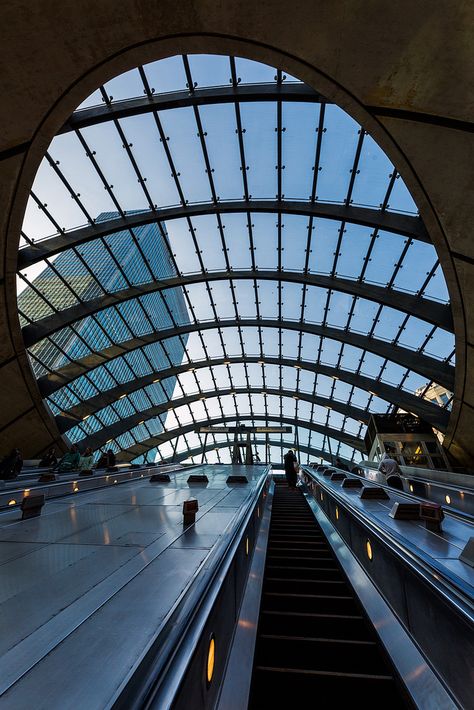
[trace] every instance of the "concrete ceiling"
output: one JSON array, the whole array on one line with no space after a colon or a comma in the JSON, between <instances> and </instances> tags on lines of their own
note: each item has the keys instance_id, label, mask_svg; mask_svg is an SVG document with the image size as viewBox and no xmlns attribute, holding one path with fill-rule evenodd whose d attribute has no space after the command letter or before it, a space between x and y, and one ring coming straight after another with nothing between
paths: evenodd
<instances>
[{"instance_id":1,"label":"concrete ceiling","mask_svg":"<svg viewBox=\"0 0 474 710\"><path fill-rule=\"evenodd\" d=\"M54 441L61 442L56 425L44 407L26 357L17 316L15 279L19 234L29 189L46 147L78 104L102 82L139 64L173 54L198 52L234 54L273 64L298 77L352 114L373 135L395 164L412 193L442 263L451 298L456 336L455 400L445 443L461 462L469 463L474 452L474 329L474 241L471 236L474 189L474 4L467 2L434 3L430 0L392 2L359 0L297 0L290 4L277 0L200 1L176 3L169 0L98 0L40 0L35 3L11 0L0 5L0 223L0 320L3 336L0 343L0 452L19 445L27 457L38 453Z\"/></svg>"}]
</instances>

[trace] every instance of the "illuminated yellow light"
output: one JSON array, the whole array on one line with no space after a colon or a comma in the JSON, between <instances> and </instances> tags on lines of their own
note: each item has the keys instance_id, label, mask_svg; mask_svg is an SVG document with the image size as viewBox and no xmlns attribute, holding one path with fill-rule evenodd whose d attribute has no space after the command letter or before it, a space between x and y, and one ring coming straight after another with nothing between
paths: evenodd
<instances>
[{"instance_id":1,"label":"illuminated yellow light","mask_svg":"<svg viewBox=\"0 0 474 710\"><path fill-rule=\"evenodd\" d=\"M107 482L109 480L109 476L106 476L105 479Z\"/></svg>"},{"instance_id":2,"label":"illuminated yellow light","mask_svg":"<svg viewBox=\"0 0 474 710\"><path fill-rule=\"evenodd\" d=\"M82 420L84 421L88 419L91 415L89 414L85 416L84 416Z\"/></svg>"},{"instance_id":3,"label":"illuminated yellow light","mask_svg":"<svg viewBox=\"0 0 474 710\"><path fill-rule=\"evenodd\" d=\"M127 395L128 394L123 394L119 396L119 399L122 399L126 397Z\"/></svg>"},{"instance_id":4,"label":"illuminated yellow light","mask_svg":"<svg viewBox=\"0 0 474 710\"><path fill-rule=\"evenodd\" d=\"M160 379L158 378L156 379L155 380L154 378L153 383L159 383L160 381Z\"/></svg>"},{"instance_id":5,"label":"illuminated yellow light","mask_svg":"<svg viewBox=\"0 0 474 710\"><path fill-rule=\"evenodd\" d=\"M207 661L206 676L207 684L210 685L212 681L213 677L215 662L215 639L213 635L212 635L209 642Z\"/></svg>"},{"instance_id":6,"label":"illuminated yellow light","mask_svg":"<svg viewBox=\"0 0 474 710\"><path fill-rule=\"evenodd\" d=\"M373 557L373 553L371 545L370 540L367 539L366 544L366 549L367 555L369 560L372 561Z\"/></svg>"},{"instance_id":7,"label":"illuminated yellow light","mask_svg":"<svg viewBox=\"0 0 474 710\"><path fill-rule=\"evenodd\" d=\"M409 487L410 492L413 492L414 490L414 488L412 484L410 484Z\"/></svg>"},{"instance_id":8,"label":"illuminated yellow light","mask_svg":"<svg viewBox=\"0 0 474 710\"><path fill-rule=\"evenodd\" d=\"M29 495L30 491L30 489L25 489L24 492L24 497L27 497Z\"/></svg>"},{"instance_id":9,"label":"illuminated yellow light","mask_svg":"<svg viewBox=\"0 0 474 710\"><path fill-rule=\"evenodd\" d=\"M189 368L189 370L187 371L191 372L195 372L195 368Z\"/></svg>"},{"instance_id":10,"label":"illuminated yellow light","mask_svg":"<svg viewBox=\"0 0 474 710\"><path fill-rule=\"evenodd\" d=\"M228 360L224 360L223 363L225 365L229 365L232 363Z\"/></svg>"},{"instance_id":11,"label":"illuminated yellow light","mask_svg":"<svg viewBox=\"0 0 474 710\"><path fill-rule=\"evenodd\" d=\"M79 487L77 486L75 486L73 490L74 492L78 492L79 491Z\"/></svg>"},{"instance_id":12,"label":"illuminated yellow light","mask_svg":"<svg viewBox=\"0 0 474 710\"><path fill-rule=\"evenodd\" d=\"M332 407L328 405L325 405L325 409L326 407L329 411L330 409L331 411Z\"/></svg>"},{"instance_id":13,"label":"illuminated yellow light","mask_svg":"<svg viewBox=\"0 0 474 710\"><path fill-rule=\"evenodd\" d=\"M449 504L451 503L451 499L449 495L446 495L445 498L446 503Z\"/></svg>"},{"instance_id":14,"label":"illuminated yellow light","mask_svg":"<svg viewBox=\"0 0 474 710\"><path fill-rule=\"evenodd\" d=\"M295 395L292 397L296 400L300 399L299 398L299 397Z\"/></svg>"},{"instance_id":15,"label":"illuminated yellow light","mask_svg":"<svg viewBox=\"0 0 474 710\"><path fill-rule=\"evenodd\" d=\"M320 492L320 500L323 501L324 497L323 498L323 494L324 493Z\"/></svg>"},{"instance_id":16,"label":"illuminated yellow light","mask_svg":"<svg viewBox=\"0 0 474 710\"><path fill-rule=\"evenodd\" d=\"M16 500L13 499L9 501L8 504L10 506L14 505L16 504Z\"/></svg>"},{"instance_id":17,"label":"illuminated yellow light","mask_svg":"<svg viewBox=\"0 0 474 710\"><path fill-rule=\"evenodd\" d=\"M297 369L301 370L303 368L299 365L294 365L294 368Z\"/></svg>"},{"instance_id":18,"label":"illuminated yellow light","mask_svg":"<svg viewBox=\"0 0 474 710\"><path fill-rule=\"evenodd\" d=\"M265 361L263 360L258 360L258 364L262 364L261 365L265 364Z\"/></svg>"},{"instance_id":19,"label":"illuminated yellow light","mask_svg":"<svg viewBox=\"0 0 474 710\"><path fill-rule=\"evenodd\" d=\"M339 510L337 505L335 511L336 520L339 520Z\"/></svg>"},{"instance_id":20,"label":"illuminated yellow light","mask_svg":"<svg viewBox=\"0 0 474 710\"><path fill-rule=\"evenodd\" d=\"M375 397L379 396L374 392L373 391L369 391L369 395L370 394Z\"/></svg>"},{"instance_id":21,"label":"illuminated yellow light","mask_svg":"<svg viewBox=\"0 0 474 710\"><path fill-rule=\"evenodd\" d=\"M207 399L205 398L207 397L203 396L199 398L201 401Z\"/></svg>"},{"instance_id":22,"label":"illuminated yellow light","mask_svg":"<svg viewBox=\"0 0 474 710\"><path fill-rule=\"evenodd\" d=\"M144 424L144 420L142 420L139 422L139 426L140 425Z\"/></svg>"},{"instance_id":23,"label":"illuminated yellow light","mask_svg":"<svg viewBox=\"0 0 474 710\"><path fill-rule=\"evenodd\" d=\"M332 379L337 380L339 380L339 377L333 375L332 377L331 375Z\"/></svg>"},{"instance_id":24,"label":"illuminated yellow light","mask_svg":"<svg viewBox=\"0 0 474 710\"><path fill-rule=\"evenodd\" d=\"M117 484L117 479L115 479L114 482L114 484Z\"/></svg>"},{"instance_id":25,"label":"illuminated yellow light","mask_svg":"<svg viewBox=\"0 0 474 710\"><path fill-rule=\"evenodd\" d=\"M246 536L245 547L246 556L248 556L249 552L249 538L247 537Z\"/></svg>"}]
</instances>

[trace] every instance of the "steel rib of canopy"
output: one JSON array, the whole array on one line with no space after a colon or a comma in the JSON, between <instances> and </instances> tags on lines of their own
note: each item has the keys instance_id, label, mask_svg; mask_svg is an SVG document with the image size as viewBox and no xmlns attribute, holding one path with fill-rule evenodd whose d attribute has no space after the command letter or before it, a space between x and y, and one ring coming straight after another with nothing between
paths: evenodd
<instances>
[{"instance_id":1,"label":"steel rib of canopy","mask_svg":"<svg viewBox=\"0 0 474 710\"><path fill-rule=\"evenodd\" d=\"M447 412L438 406L393 386L339 368L338 375L339 380L352 386L372 391L377 396L425 419L442 431L447 423ZM67 417L62 418L69 423L68 429L83 419L114 403L125 395L129 395L139 391L146 387L157 383L157 374L161 382L170 377L174 377L189 371L189 363L179 365L148 374L136 380L131 380L99 394L85 402L81 402L67 410ZM193 361L193 371L205 368L247 363L247 364L270 365L290 367L310 373L325 375L332 378L335 370L329 366L288 358L273 358L267 356L263 359L258 356L246 355L245 360L241 357L217 358L200 361ZM39 380L40 390L45 396L48 392L49 380Z\"/></svg>"},{"instance_id":2,"label":"steel rib of canopy","mask_svg":"<svg viewBox=\"0 0 474 710\"><path fill-rule=\"evenodd\" d=\"M384 193L377 206L359 207L361 192L358 188L368 152L366 148L370 140L365 131L354 132L353 150L345 188L333 204L318 195L324 173L325 130L332 128L327 116L335 107L327 106L323 99L302 84L285 84L282 72L275 69L275 82L262 85L260 100L255 86L245 88L238 80L237 64L242 60L227 59L231 85L230 89L201 90L194 87L193 65L198 59L182 57L182 71L188 87L187 96L166 96L154 93L149 81L150 68L137 69L145 99L134 99L126 104L111 100L108 89L100 88L105 107L88 111L87 125L106 119L108 131L115 131L141 192L143 202L135 206L139 211L132 215L128 206L123 206L111 181L121 177L107 175L90 143L85 124L86 114L78 111L69 122L69 136L78 142L107 197L108 207L117 213L117 218L96 223L94 215L54 157L54 141L45 162L71 200L77 213L91 225L77 230L80 220L67 223L68 234L64 234L60 216L55 215L54 204L48 206L39 196L41 181L33 186L32 199L42 217L60 236L33 242L25 226L19 264L22 269L47 254L44 262L54 270L54 250L63 250L69 237L74 245L70 252L86 271L104 299L120 302L112 307L115 320L120 320L129 336L115 346L117 358L137 381L149 375L126 358L127 342L135 341L135 346L146 361L149 372L156 370L145 341L149 334L134 333L121 309L128 299L135 304L150 331L154 330L150 311L140 291L154 293L167 312L169 324L166 335L179 334L185 350L185 362L191 365L197 357L182 338L192 327L207 361L212 362L203 333L206 328L213 328L225 359L232 357L225 339L230 322L220 314L220 305L213 296L211 282L230 276L227 284L234 328L240 342L242 358L249 356L244 344L244 334L252 330L255 341L254 350L265 356L264 339L270 319L262 317L260 280L271 279L276 283L275 320L279 335L277 360L284 361L284 325L288 320L288 299L284 297L285 280L297 282L300 289L292 311L295 322L288 325L295 331L296 360L303 359L304 343L308 329L305 314L315 283L327 283L320 334L332 335L329 310L340 307L339 294L346 290L352 300L346 303L346 321L340 325L340 349L333 367L334 373L343 377L342 364L347 350L351 348L351 323L358 319L358 297L370 292L371 262L376 257L379 242L389 245L398 236L385 234L383 230L398 229L400 246L392 269L385 278L384 286L375 284L372 291L379 301L366 324L366 340L360 339L356 343L364 349L354 373L360 373L365 358L371 358L372 343L377 342L378 323L400 308L405 310L393 329L391 356L383 361L381 374L392 367L402 349L397 346L406 330L427 329L413 353L414 360L427 362L426 349L430 341L448 343L444 330L453 328L449 306L432 301L433 279L442 277L437 259L432 257L424 278L417 281L411 293L405 294L397 286L405 266L412 273L411 253L426 254L419 249L430 249L423 226L418 216L400 215L389 210L389 205L401 181L395 169L388 174ZM162 294L163 285L158 283L141 248L136 225L156 222L163 235L175 228L182 234L184 223L197 267L195 276L190 274L187 261L190 250L186 246L176 250L177 235L165 236L169 260L186 300L192 326L187 329L176 321ZM285 153L290 145L285 135L286 104L298 105L295 98L298 94L304 98L305 105L317 104L312 127L315 134L313 143L313 168L303 204L303 194L285 195L289 152ZM166 205L158 205L127 135L131 120L146 109L168 167L179 207L168 209L169 222L161 223L160 216ZM273 203L268 195L259 201L260 194L251 195L251 176L257 165L252 163L246 131L253 119L248 110L260 106L263 101L275 111L274 141L275 159L275 193ZM167 133L170 125L163 122L166 115L183 109L192 113L195 129L195 140L199 148L209 199L206 204L193 205L187 190L190 186L189 180L181 175L176 163L177 152ZM232 110L237 139L235 164L239 167L242 199L219 195L216 181L223 184L218 174L214 175L213 159L218 161L207 127L210 111L224 102ZM60 323L69 317L70 330L85 353L96 350L105 352L107 348L91 348L78 331L75 319L81 311L95 323L103 341L107 343L107 334L96 316L98 301L82 298L75 290L72 282L56 271L57 278L68 292L71 307L61 310L38 290L37 295L47 315L37 319L26 313L21 313L26 335L48 324L41 334L51 332L51 323ZM146 282L136 283L116 256L110 239L112 222L136 247L137 255L149 272ZM360 269L348 279L339 271L348 238L346 232L353 221L372 224L372 232L364 234L364 250L359 255ZM102 243L115 265L120 288L102 283L81 250L89 239ZM259 209L274 214L275 267L259 275L262 239L255 224L260 218ZM311 253L320 245L313 232L323 229L320 224L323 217L330 217L335 227L334 252L322 275L313 268ZM284 222L291 218L306 219L306 238L299 239L301 259L297 270L289 261ZM81 403L74 380L90 381L91 373L81 374L79 365L77 374L63 386L54 400L48 400L57 414ZM240 244L240 250L248 252L248 267L244 271L235 260L235 238L229 238L229 212L239 212L246 232L245 245ZM237 299L244 291L237 282L237 278L248 281L254 294L255 318L245 318ZM207 211L214 218L217 237L203 249L201 220ZM36 375L47 379L48 373L57 369L40 360L34 346L29 349ZM143 388L140 395L143 401L132 404L128 395L127 404L135 415L156 405L152 398ZM448 367L453 355L452 349L444 347L444 356L435 369L425 370L428 378ZM207 307L213 326L195 315L204 294L208 300ZM209 273L209 257L220 251L223 269L217 274ZM70 358L53 334L48 341L57 356L61 355L65 364ZM109 389L124 387L122 394L128 393L127 383L119 382L108 369ZM327 338L321 337L315 359L316 366L321 364ZM248 366L244 361L242 385L248 390L252 389ZM398 384L400 391L412 377L411 368L407 367ZM295 395L299 393L301 373L296 372ZM419 323L410 313L426 317L426 323ZM120 419L130 415L130 410L119 415L120 407L114 409ZM280 367L280 387L284 390L283 374ZM203 288L199 294L194 287L199 281ZM452 379L450 374L444 382L451 387ZM95 370L102 359L97 355ZM166 353L160 342L151 347L160 347ZM198 390L203 391L195 375ZM28 275L21 277L29 284ZM169 361L169 369L177 366ZM233 280L232 271L239 272ZM100 367L111 367L110 363Z\"/></svg>"},{"instance_id":3,"label":"steel rib of canopy","mask_svg":"<svg viewBox=\"0 0 474 710\"><path fill-rule=\"evenodd\" d=\"M199 446L192 450L187 450L183 452L177 452L174 458L174 462L179 463L189 460L193 463L200 463L203 451L205 455L205 462L208 462L207 453L229 447L229 442L215 442L217 443L201 447ZM320 458L329 463L334 463L337 454L332 455L328 451L319 449L315 447L309 447L305 445L300 445L298 451L307 455L309 463L310 457ZM288 443L284 443L271 439L269 442L270 447L276 448L282 450L288 447ZM285 452L281 451L281 455L279 460L270 461L271 465L275 468L281 467L281 461ZM341 462L349 466L353 464L353 460L347 459L343 456L339 456ZM256 442L259 447L263 449L266 442L260 439ZM265 459L261 458L262 462Z\"/></svg>"}]
</instances>

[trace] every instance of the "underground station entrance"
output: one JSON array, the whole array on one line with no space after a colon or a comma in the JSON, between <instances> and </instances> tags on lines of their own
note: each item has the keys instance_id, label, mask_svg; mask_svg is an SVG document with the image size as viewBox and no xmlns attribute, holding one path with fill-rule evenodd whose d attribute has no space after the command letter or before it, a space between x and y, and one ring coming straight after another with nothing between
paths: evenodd
<instances>
[{"instance_id":1,"label":"underground station entrance","mask_svg":"<svg viewBox=\"0 0 474 710\"><path fill-rule=\"evenodd\" d=\"M0 168L21 162L17 177L0 196L11 196L0 298L1 322L9 325L1 364L0 454L0 708L8 710L260 710L295 707L474 709L474 493L469 420L469 319L462 311L468 271L456 279L454 262L473 262L447 247L434 208L401 147L387 135L409 121L411 137L437 125L433 113L364 106L329 75L263 44L224 41L218 32L169 34L155 51L137 36L132 48L114 51L107 22L98 20L108 55L72 82L60 81L60 96L44 90L41 123L26 140L29 112L23 107L18 145L0 151ZM472 124L444 117L441 127L456 135L472 134ZM95 55L83 32L73 62ZM81 20L80 13L70 21L71 39ZM64 14L85 3L61 3ZM139 21L131 13L121 31ZM216 23L225 1L212 11Z\"/></svg>"}]
</instances>

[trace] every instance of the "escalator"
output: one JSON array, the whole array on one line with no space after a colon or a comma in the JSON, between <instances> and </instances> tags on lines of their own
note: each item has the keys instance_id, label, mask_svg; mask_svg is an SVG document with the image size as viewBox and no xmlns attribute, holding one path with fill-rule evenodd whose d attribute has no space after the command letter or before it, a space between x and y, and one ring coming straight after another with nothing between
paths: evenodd
<instances>
[{"instance_id":1,"label":"escalator","mask_svg":"<svg viewBox=\"0 0 474 710\"><path fill-rule=\"evenodd\" d=\"M347 707L347 697L368 707L399 708L411 707L376 635L333 553L302 492L289 490L285 483L276 481L272 510L249 707L253 710L287 706L304 707L303 696L314 698L319 707Z\"/></svg>"}]
</instances>

